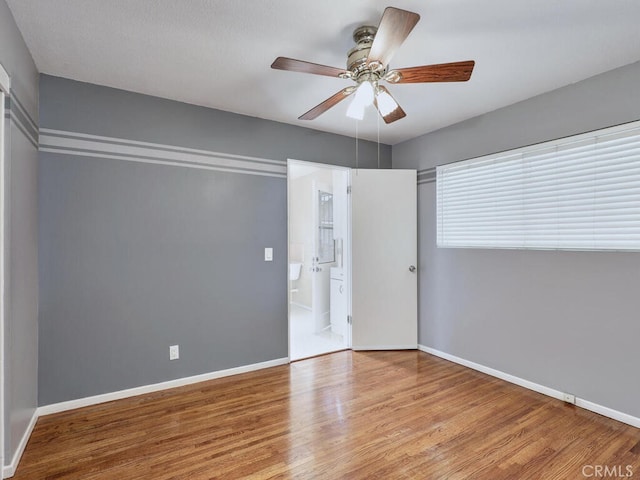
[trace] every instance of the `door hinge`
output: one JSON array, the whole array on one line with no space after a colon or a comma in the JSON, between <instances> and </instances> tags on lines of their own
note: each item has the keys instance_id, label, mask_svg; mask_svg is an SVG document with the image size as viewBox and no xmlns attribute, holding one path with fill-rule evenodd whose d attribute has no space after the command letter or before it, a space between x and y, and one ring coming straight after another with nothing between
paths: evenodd
<instances>
[{"instance_id":1,"label":"door hinge","mask_svg":"<svg viewBox=\"0 0 640 480\"><path fill-rule=\"evenodd\" d=\"M351 186L347 186L347 194L351 194L352 192L352 188Z\"/></svg>"},{"instance_id":2,"label":"door hinge","mask_svg":"<svg viewBox=\"0 0 640 480\"><path fill-rule=\"evenodd\" d=\"M350 326L352 323L352 317L351 315L347 315L347 322Z\"/></svg>"}]
</instances>

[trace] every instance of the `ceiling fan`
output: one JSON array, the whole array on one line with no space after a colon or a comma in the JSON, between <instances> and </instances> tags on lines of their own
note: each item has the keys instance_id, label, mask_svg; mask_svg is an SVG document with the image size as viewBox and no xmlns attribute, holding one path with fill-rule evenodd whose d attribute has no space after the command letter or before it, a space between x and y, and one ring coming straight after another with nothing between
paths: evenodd
<instances>
[{"instance_id":1,"label":"ceiling fan","mask_svg":"<svg viewBox=\"0 0 640 480\"><path fill-rule=\"evenodd\" d=\"M475 63L473 60L396 69L388 69L389 61L420 19L419 14L387 6L377 28L373 26L361 26L354 31L353 36L356 46L348 52L347 69L342 69L284 57L279 57L272 63L271 68L354 80L357 85L346 87L299 117L302 120L312 120L351 95L355 93L354 98L347 111L347 115L353 118L363 119L365 106L374 104L385 122L389 124L406 116L405 112L398 104L384 85L379 84L383 80L392 84L438 82L459 82L469 80Z\"/></svg>"}]
</instances>

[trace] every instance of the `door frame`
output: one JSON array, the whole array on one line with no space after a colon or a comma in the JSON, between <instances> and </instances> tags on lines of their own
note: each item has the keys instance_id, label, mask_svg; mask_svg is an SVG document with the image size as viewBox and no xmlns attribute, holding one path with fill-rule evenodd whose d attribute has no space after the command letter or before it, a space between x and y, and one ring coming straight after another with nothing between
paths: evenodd
<instances>
[{"instance_id":1,"label":"door frame","mask_svg":"<svg viewBox=\"0 0 640 480\"><path fill-rule=\"evenodd\" d=\"M344 166L312 162L288 158L287 161L287 267L287 277L286 281L287 289L287 332L288 360L291 364L291 293L289 276L290 246L291 242L290 219L291 212L290 205L291 198L290 183L290 166L295 165L344 171L348 176L347 186L350 190L352 169ZM347 261L343 263L345 271L345 285L347 289L347 314L351 319L351 233L351 196L347 194L346 205L346 237L343 243L343 259L346 255ZM349 323L347 330L347 337L345 340L345 349L351 349L352 344L351 323Z\"/></svg>"},{"instance_id":2,"label":"door frame","mask_svg":"<svg viewBox=\"0 0 640 480\"><path fill-rule=\"evenodd\" d=\"M5 150L7 142L5 140L5 98L10 95L10 77L4 68L0 63L0 472L4 471L5 463L4 452L5 442L5 377L4 373L5 367L5 314L6 266L5 257L6 233L5 229L6 213L6 209L5 194L6 190L5 181Z\"/></svg>"}]
</instances>

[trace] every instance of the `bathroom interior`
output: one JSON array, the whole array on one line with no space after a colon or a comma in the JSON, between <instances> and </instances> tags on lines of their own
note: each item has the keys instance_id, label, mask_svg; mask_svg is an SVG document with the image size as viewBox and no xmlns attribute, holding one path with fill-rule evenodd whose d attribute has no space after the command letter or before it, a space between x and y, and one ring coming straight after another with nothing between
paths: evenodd
<instances>
[{"instance_id":1,"label":"bathroom interior","mask_svg":"<svg viewBox=\"0 0 640 480\"><path fill-rule=\"evenodd\" d=\"M288 167L289 256L289 356L292 361L350 348L350 326L347 320L349 308L348 202L347 187L349 183L349 169L289 160Z\"/></svg>"}]
</instances>

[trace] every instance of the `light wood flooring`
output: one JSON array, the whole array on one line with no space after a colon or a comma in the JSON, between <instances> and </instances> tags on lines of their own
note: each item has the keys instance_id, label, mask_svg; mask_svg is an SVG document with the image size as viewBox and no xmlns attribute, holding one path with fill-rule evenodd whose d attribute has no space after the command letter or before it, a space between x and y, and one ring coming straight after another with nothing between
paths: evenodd
<instances>
[{"instance_id":1,"label":"light wood flooring","mask_svg":"<svg viewBox=\"0 0 640 480\"><path fill-rule=\"evenodd\" d=\"M345 351L281 366L39 418L14 479L81 479L85 480L253 478L338 479L472 479L477 480L619 478L594 476L596 466L620 469L640 478L640 430L418 351L390 352L355 352Z\"/></svg>"}]
</instances>

